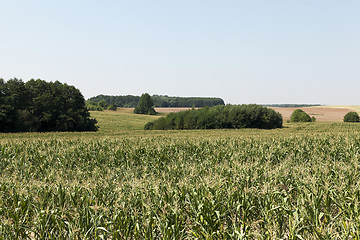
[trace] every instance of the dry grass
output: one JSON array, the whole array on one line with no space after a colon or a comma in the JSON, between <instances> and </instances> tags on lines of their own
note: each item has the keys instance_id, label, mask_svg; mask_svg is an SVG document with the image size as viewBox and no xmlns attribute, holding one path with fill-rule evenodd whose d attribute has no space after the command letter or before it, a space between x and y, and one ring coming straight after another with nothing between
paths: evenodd
<instances>
[{"instance_id":1,"label":"dry grass","mask_svg":"<svg viewBox=\"0 0 360 240\"><path fill-rule=\"evenodd\" d=\"M330 105L326 106L319 106L320 108L324 107L325 108L329 108L344 109L348 109L352 111L354 111L360 113L360 105Z\"/></svg>"},{"instance_id":2,"label":"dry grass","mask_svg":"<svg viewBox=\"0 0 360 240\"><path fill-rule=\"evenodd\" d=\"M352 111L356 111L360 112L360 106L320 106L318 107L311 107L291 108L287 108L273 107L274 110L277 111L283 115L284 121L286 121L290 119L290 117L294 110L299 109L301 109L307 113L312 117L313 116L315 117L317 122L342 122L344 117L348 112Z\"/></svg>"}]
</instances>

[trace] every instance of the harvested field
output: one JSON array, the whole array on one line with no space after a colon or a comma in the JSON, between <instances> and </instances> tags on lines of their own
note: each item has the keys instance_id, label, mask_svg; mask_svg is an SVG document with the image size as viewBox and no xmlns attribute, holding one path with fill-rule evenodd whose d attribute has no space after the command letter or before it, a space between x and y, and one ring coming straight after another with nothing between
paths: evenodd
<instances>
[{"instance_id":1,"label":"harvested field","mask_svg":"<svg viewBox=\"0 0 360 240\"><path fill-rule=\"evenodd\" d=\"M346 108L342 108L328 107L323 106L319 107L312 107L292 108L288 108L272 107L274 110L282 114L283 116L284 121L290 120L290 117L294 110L299 109L301 109L310 115L311 117L314 116L318 122L336 122L343 121L343 118L345 114L353 110Z\"/></svg>"}]
</instances>

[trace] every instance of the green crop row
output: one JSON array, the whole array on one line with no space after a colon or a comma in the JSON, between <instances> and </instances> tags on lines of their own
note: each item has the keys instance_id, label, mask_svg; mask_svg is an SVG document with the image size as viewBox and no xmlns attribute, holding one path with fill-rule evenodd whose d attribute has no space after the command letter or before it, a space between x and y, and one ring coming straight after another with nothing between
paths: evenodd
<instances>
[{"instance_id":1,"label":"green crop row","mask_svg":"<svg viewBox=\"0 0 360 240\"><path fill-rule=\"evenodd\" d=\"M64 138L32 139L19 140L15 139L3 140L0 145L0 239L237 239L359 239L360 225L360 135L351 131L339 133L322 132L306 134L263 134L237 135L230 131L228 136L212 135L208 132L201 138L196 131L175 137L171 135L148 135L118 138L70 139Z\"/></svg>"}]
</instances>

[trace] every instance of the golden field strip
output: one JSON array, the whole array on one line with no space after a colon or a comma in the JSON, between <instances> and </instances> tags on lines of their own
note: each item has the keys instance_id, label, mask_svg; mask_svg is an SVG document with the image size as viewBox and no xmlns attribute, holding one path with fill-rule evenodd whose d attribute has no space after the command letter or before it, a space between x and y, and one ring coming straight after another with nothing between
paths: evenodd
<instances>
[{"instance_id":1,"label":"golden field strip","mask_svg":"<svg viewBox=\"0 0 360 240\"><path fill-rule=\"evenodd\" d=\"M100 131L95 133L34 133L0 134L0 239L249 239L359 239L360 231L360 123L322 122L295 124L285 122L283 129L267 130L249 129L229 130L143 131L144 124L159 117L134 115L128 110L91 112L99 121Z\"/></svg>"}]
</instances>

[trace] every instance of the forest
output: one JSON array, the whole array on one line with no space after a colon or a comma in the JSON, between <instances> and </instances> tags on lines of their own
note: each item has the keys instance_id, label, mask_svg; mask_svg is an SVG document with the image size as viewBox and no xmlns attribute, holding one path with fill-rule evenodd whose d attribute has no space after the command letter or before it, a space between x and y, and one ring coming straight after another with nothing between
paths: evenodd
<instances>
[{"instance_id":1,"label":"forest","mask_svg":"<svg viewBox=\"0 0 360 240\"><path fill-rule=\"evenodd\" d=\"M165 95L152 95L151 97L155 107L209 107L219 105L225 105L224 100L220 98L204 97L173 97ZM122 107L135 108L138 104L140 100L140 96L127 95L123 96L98 95L98 96L87 99L87 104L90 108L93 106L97 106L97 103L103 100L105 100L108 105L114 104L118 107Z\"/></svg>"},{"instance_id":2,"label":"forest","mask_svg":"<svg viewBox=\"0 0 360 240\"><path fill-rule=\"evenodd\" d=\"M290 107L294 108L307 107L322 106L321 104L263 104L263 106L269 107L273 107L290 108Z\"/></svg>"},{"instance_id":3,"label":"forest","mask_svg":"<svg viewBox=\"0 0 360 240\"><path fill-rule=\"evenodd\" d=\"M86 108L84 98L80 91L73 86L61 83L59 81L53 82L48 82L38 79L36 80L32 79L26 82L26 83L19 79L14 78L7 81L0 79L0 132L37 132L60 131L97 131L96 119L90 118L90 114Z\"/></svg>"}]
</instances>

